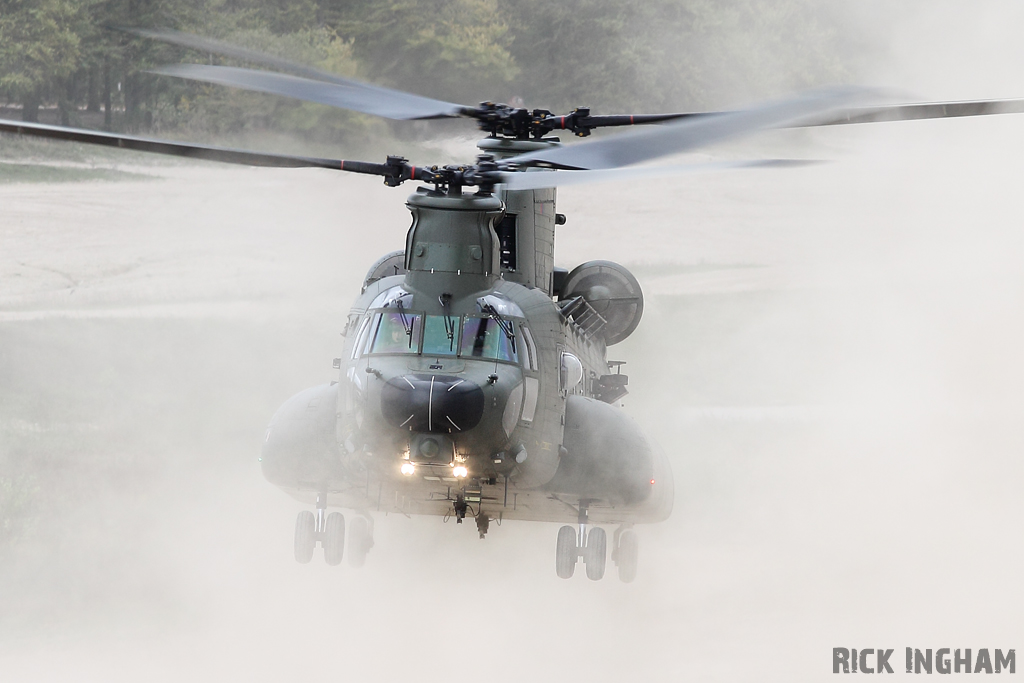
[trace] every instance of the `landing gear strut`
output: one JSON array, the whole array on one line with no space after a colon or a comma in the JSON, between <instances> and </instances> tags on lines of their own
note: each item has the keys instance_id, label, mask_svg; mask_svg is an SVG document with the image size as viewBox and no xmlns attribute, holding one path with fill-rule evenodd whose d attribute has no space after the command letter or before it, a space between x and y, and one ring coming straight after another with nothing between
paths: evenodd
<instances>
[{"instance_id":1,"label":"landing gear strut","mask_svg":"<svg viewBox=\"0 0 1024 683\"><path fill-rule=\"evenodd\" d=\"M317 495L316 514L306 510L299 513L296 520L294 544L295 559L299 562L305 564L310 562L318 542L323 548L325 561L328 565L335 566L341 563L346 550L346 526L345 517L339 512L326 513L327 495L323 493ZM373 521L364 515L359 515L351 521L348 548L350 565L359 567L364 564L367 552L373 545Z\"/></svg>"},{"instance_id":2,"label":"landing gear strut","mask_svg":"<svg viewBox=\"0 0 1024 683\"><path fill-rule=\"evenodd\" d=\"M577 561L582 557L588 578L596 581L604 577L607 553L607 539L605 530L599 527L593 527L588 531L588 513L586 501L581 501L578 518L579 535L577 543L577 531L573 526L565 525L559 529L556 546L556 573L560 578L567 579L573 576Z\"/></svg>"}]
</instances>

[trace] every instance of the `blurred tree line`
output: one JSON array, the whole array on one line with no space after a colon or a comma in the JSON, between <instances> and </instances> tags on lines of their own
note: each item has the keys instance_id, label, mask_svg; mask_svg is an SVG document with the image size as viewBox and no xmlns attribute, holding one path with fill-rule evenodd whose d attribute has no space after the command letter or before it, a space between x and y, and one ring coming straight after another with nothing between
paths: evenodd
<instances>
[{"instance_id":1,"label":"blurred tree line","mask_svg":"<svg viewBox=\"0 0 1024 683\"><path fill-rule=\"evenodd\" d=\"M459 103L523 100L527 106L558 110L589 105L598 113L681 110L720 106L846 78L839 54L841 20L814 0L527 0L0 0L0 99L21 106L24 120L37 121L41 106L56 107L60 124L75 125L89 112L111 130L148 131L183 128L214 136L273 127L329 140L364 134L377 125L366 117L288 100L146 74L146 67L184 61L231 63L217 56L197 53L114 30L109 27L167 27L228 41L343 74Z\"/></svg>"}]
</instances>

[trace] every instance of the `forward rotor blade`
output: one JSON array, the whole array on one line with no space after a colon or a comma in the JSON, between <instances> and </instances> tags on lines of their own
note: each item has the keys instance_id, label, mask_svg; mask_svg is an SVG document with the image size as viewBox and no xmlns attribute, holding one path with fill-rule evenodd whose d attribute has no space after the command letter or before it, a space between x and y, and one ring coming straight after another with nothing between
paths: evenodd
<instances>
[{"instance_id":1,"label":"forward rotor blade","mask_svg":"<svg viewBox=\"0 0 1024 683\"><path fill-rule=\"evenodd\" d=\"M400 120L428 119L457 117L464 108L460 105L393 90L357 83L344 84L332 83L270 72L233 67L192 64L179 64L149 70L150 73L188 79L288 97Z\"/></svg>"},{"instance_id":2,"label":"forward rotor blade","mask_svg":"<svg viewBox=\"0 0 1024 683\"><path fill-rule=\"evenodd\" d=\"M798 125L847 106L864 95L865 91L852 89L837 89L809 93L796 98L767 103L753 108L694 118L687 118L650 129L621 134L598 140L567 146L531 152L506 159L505 163L576 170L612 169L678 153L765 129Z\"/></svg>"},{"instance_id":3,"label":"forward rotor blade","mask_svg":"<svg viewBox=\"0 0 1024 683\"><path fill-rule=\"evenodd\" d=\"M749 168L791 168L814 164L821 162L808 160L768 159L760 160L735 161L648 167L607 169L601 170L561 170L549 172L501 172L501 182L508 190L528 190L615 181L624 181L677 174L710 172Z\"/></svg>"},{"instance_id":4,"label":"forward rotor blade","mask_svg":"<svg viewBox=\"0 0 1024 683\"><path fill-rule=\"evenodd\" d=\"M398 169L384 165L364 162L269 154L249 151L160 140L39 124L5 120L0 119L0 132L72 141L160 154L251 166L287 168L321 168L394 177Z\"/></svg>"}]
</instances>

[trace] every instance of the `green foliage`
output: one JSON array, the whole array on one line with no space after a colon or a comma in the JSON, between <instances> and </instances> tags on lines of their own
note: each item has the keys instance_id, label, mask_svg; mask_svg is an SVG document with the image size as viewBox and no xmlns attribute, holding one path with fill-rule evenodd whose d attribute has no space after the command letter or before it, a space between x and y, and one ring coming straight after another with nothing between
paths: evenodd
<instances>
[{"instance_id":1,"label":"green foliage","mask_svg":"<svg viewBox=\"0 0 1024 683\"><path fill-rule=\"evenodd\" d=\"M448 100L473 103L499 96L519 71L507 48L512 39L509 25L502 17L497 0L389 0L385 2L355 2L330 15L340 33L352 39L355 51L367 77L378 82Z\"/></svg>"},{"instance_id":2,"label":"green foliage","mask_svg":"<svg viewBox=\"0 0 1024 683\"><path fill-rule=\"evenodd\" d=\"M222 140L242 135L249 131L275 129L291 131L311 142L354 140L381 132L383 124L375 118L325 106L216 86L189 83L181 80L151 78L151 82L157 85L162 104L155 105L154 127L158 129L185 128L199 136ZM275 35L267 28L261 27L207 34L239 46L282 57L345 76L355 76L357 69L350 43L327 28L306 28L281 36ZM194 56L186 53L181 56L190 62ZM230 63L219 58L216 63Z\"/></svg>"},{"instance_id":3,"label":"green foliage","mask_svg":"<svg viewBox=\"0 0 1024 683\"><path fill-rule=\"evenodd\" d=\"M1 0L0 5L0 90L15 98L40 98L55 85L71 76L77 69L82 56L82 36L87 30L87 5L69 0Z\"/></svg>"},{"instance_id":4,"label":"green foliage","mask_svg":"<svg viewBox=\"0 0 1024 683\"><path fill-rule=\"evenodd\" d=\"M733 99L752 99L837 80L844 76L832 44L836 32L820 4L810 0L652 0L628 5L607 0L506 0L503 11L519 23L510 51L523 73L518 83L527 101L552 103L550 107L589 106L607 113L613 110L667 111L718 106Z\"/></svg>"},{"instance_id":5,"label":"green foliage","mask_svg":"<svg viewBox=\"0 0 1024 683\"><path fill-rule=\"evenodd\" d=\"M351 146L390 130L385 121L321 106L146 74L148 67L182 61L229 64L234 62L110 30L111 26L169 27L221 39L335 72L467 105L486 100L513 102L521 97L527 107L564 111L573 106L590 106L596 113L673 111L724 106L847 78L838 48L854 43L840 33L835 3L818 0L647 0L628 4L613 0L204 0L0 0L0 98L25 105L24 116L33 119L38 103L59 105L60 122L73 124L90 115L108 129L167 132L226 142L266 131L296 134L313 146L327 141Z\"/></svg>"},{"instance_id":6,"label":"green foliage","mask_svg":"<svg viewBox=\"0 0 1024 683\"><path fill-rule=\"evenodd\" d=\"M700 66L687 72L697 102L732 100L776 96L792 91L845 80L850 77L839 54L837 42L838 26L828 4L819 0L702 0L690 3L694 18L692 26L693 48L702 57Z\"/></svg>"}]
</instances>

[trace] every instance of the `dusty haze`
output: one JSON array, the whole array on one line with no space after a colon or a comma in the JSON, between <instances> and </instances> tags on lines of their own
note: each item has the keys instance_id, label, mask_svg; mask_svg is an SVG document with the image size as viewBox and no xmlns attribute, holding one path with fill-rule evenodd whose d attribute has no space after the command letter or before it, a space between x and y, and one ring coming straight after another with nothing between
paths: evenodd
<instances>
[{"instance_id":1,"label":"dusty haze","mask_svg":"<svg viewBox=\"0 0 1024 683\"><path fill-rule=\"evenodd\" d=\"M1024 560L1019 549L1024 401L1024 208L1021 197L1024 116L1009 116L774 134L710 154L803 155L835 162L785 172L740 172L560 191L559 265L606 257L634 267L649 300L636 334L608 354L629 363L628 409L671 454L677 485L676 512L667 523L641 529L641 564L637 582L559 580L554 573L555 524L506 523L480 542L472 525L377 514L376 544L364 569L295 564L290 544L297 504L262 480L256 458L269 415L295 391L330 380L343 317L370 262L402 244L408 220L402 189L322 171L280 171L166 164L121 167L155 180L0 186L0 459L10 523L0 550L0 672L11 681L424 680L603 680L812 681L831 675L831 647L896 648L891 664L900 673L903 647L1020 648ZM928 3L883 18L883 3L867 4L851 21L882 24L869 78L931 100L1024 95L1024 60L1016 33L1024 13L1011 4Z\"/></svg>"}]
</instances>

